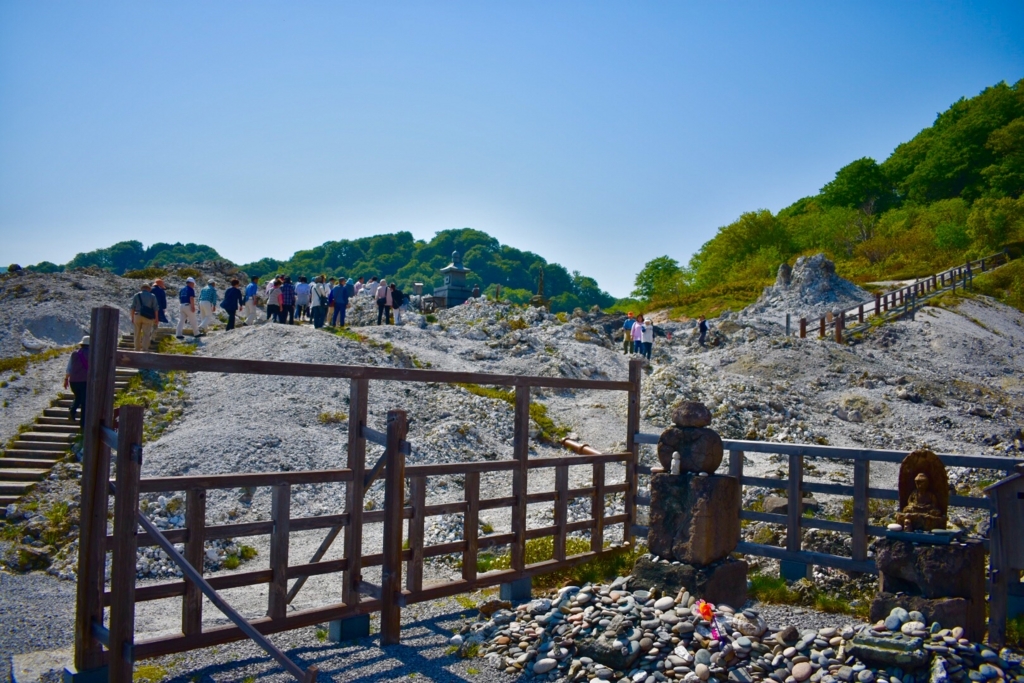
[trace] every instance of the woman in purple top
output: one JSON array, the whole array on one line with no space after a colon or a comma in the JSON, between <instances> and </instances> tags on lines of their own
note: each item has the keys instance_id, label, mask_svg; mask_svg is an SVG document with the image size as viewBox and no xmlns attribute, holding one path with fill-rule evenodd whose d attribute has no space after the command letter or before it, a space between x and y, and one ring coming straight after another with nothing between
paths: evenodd
<instances>
[{"instance_id":1,"label":"woman in purple top","mask_svg":"<svg viewBox=\"0 0 1024 683\"><path fill-rule=\"evenodd\" d=\"M86 402L90 336L84 336L80 343L80 348L73 352L68 362L63 385L65 389L70 388L74 395L73 404L69 411L68 422L74 422L77 410L81 407L81 414L80 423L84 423L84 418Z\"/></svg>"}]
</instances>

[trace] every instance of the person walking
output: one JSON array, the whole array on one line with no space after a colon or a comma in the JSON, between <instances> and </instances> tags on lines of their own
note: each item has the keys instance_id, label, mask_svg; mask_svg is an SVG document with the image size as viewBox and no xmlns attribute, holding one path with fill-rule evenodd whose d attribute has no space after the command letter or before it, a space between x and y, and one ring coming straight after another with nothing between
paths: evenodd
<instances>
[{"instance_id":1,"label":"person walking","mask_svg":"<svg viewBox=\"0 0 1024 683\"><path fill-rule=\"evenodd\" d=\"M641 314L636 316L636 320L630 331L633 344L632 352L639 355L642 351L644 323L644 316Z\"/></svg>"},{"instance_id":2,"label":"person walking","mask_svg":"<svg viewBox=\"0 0 1024 683\"><path fill-rule=\"evenodd\" d=\"M79 348L72 353L68 361L63 387L73 392L74 398L73 403L69 411L68 421L73 423L76 419L76 412L81 408L80 424L84 422L86 403L89 360L89 354L90 336L84 336L80 342Z\"/></svg>"},{"instance_id":3,"label":"person walking","mask_svg":"<svg viewBox=\"0 0 1024 683\"><path fill-rule=\"evenodd\" d=\"M193 336L198 334L197 308L194 278L190 277L186 279L186 283L179 291L179 318L176 333L176 338L180 340L184 339L183 333L185 323L188 323Z\"/></svg>"},{"instance_id":4,"label":"person walking","mask_svg":"<svg viewBox=\"0 0 1024 683\"><path fill-rule=\"evenodd\" d=\"M296 298L296 316L300 321L304 319L310 319L310 291L311 287L306 276L300 276L298 284L295 286Z\"/></svg>"},{"instance_id":5,"label":"person walking","mask_svg":"<svg viewBox=\"0 0 1024 683\"><path fill-rule=\"evenodd\" d=\"M201 290L199 295L200 311L200 318L199 323L200 335L205 334L205 330L215 322L215 314L218 301L218 297L214 280L210 278L206 287Z\"/></svg>"},{"instance_id":6,"label":"person walking","mask_svg":"<svg viewBox=\"0 0 1024 683\"><path fill-rule=\"evenodd\" d=\"M698 319L699 339L699 343L702 347L706 347L706 336L708 332L708 326L704 315L700 315Z\"/></svg>"},{"instance_id":7,"label":"person walking","mask_svg":"<svg viewBox=\"0 0 1024 683\"><path fill-rule=\"evenodd\" d=\"M642 333L642 354L649 362L651 359L654 337L654 326L653 322L645 323Z\"/></svg>"},{"instance_id":8,"label":"person walking","mask_svg":"<svg viewBox=\"0 0 1024 683\"><path fill-rule=\"evenodd\" d=\"M167 306L167 298L165 285L163 278L156 278L150 291L157 297L158 305L158 311L157 328L161 322L170 324L166 314Z\"/></svg>"},{"instance_id":9,"label":"person walking","mask_svg":"<svg viewBox=\"0 0 1024 683\"><path fill-rule=\"evenodd\" d=\"M257 300L259 292L259 278L255 275L246 287L244 294L244 315L243 322L247 325L254 325L257 317Z\"/></svg>"},{"instance_id":10,"label":"person walking","mask_svg":"<svg viewBox=\"0 0 1024 683\"><path fill-rule=\"evenodd\" d=\"M392 303L394 314L395 325L402 325L402 312L405 300L404 292L398 289L396 283L391 283L390 287L391 291Z\"/></svg>"},{"instance_id":11,"label":"person walking","mask_svg":"<svg viewBox=\"0 0 1024 683\"><path fill-rule=\"evenodd\" d=\"M141 285L141 290L133 296L130 312L131 321L134 328L134 351L149 351L153 333L157 323L158 309L157 297L151 293L151 287L147 282Z\"/></svg>"},{"instance_id":12,"label":"person walking","mask_svg":"<svg viewBox=\"0 0 1024 683\"><path fill-rule=\"evenodd\" d=\"M294 319L296 300L296 291L289 276L285 276L282 284L280 288L281 300L280 322L290 324L294 324Z\"/></svg>"},{"instance_id":13,"label":"person walking","mask_svg":"<svg viewBox=\"0 0 1024 683\"><path fill-rule=\"evenodd\" d=\"M228 320L226 330L231 330L235 329L236 314L242 307L244 296L239 286L241 282L237 279L231 279L231 285L225 292L224 298L221 307L228 315Z\"/></svg>"},{"instance_id":14,"label":"person walking","mask_svg":"<svg viewBox=\"0 0 1024 683\"><path fill-rule=\"evenodd\" d=\"M325 322L326 314L329 302L330 292L324 282L324 275L317 276L310 288L310 309L312 321L315 329L319 329L323 327Z\"/></svg>"},{"instance_id":15,"label":"person walking","mask_svg":"<svg viewBox=\"0 0 1024 683\"><path fill-rule=\"evenodd\" d=\"M354 291L356 295L360 294L365 288L364 277L359 277L356 282L354 286Z\"/></svg>"},{"instance_id":16,"label":"person walking","mask_svg":"<svg viewBox=\"0 0 1024 683\"><path fill-rule=\"evenodd\" d=\"M278 323L283 322L281 312L281 293L280 289L282 285L280 281L275 279L271 284L271 288L267 296L267 320L271 320Z\"/></svg>"},{"instance_id":17,"label":"person walking","mask_svg":"<svg viewBox=\"0 0 1024 683\"><path fill-rule=\"evenodd\" d=\"M390 290L385 279L381 279L376 292L376 299L378 310L377 326L382 325L382 318L387 325L391 325L391 315L392 299Z\"/></svg>"},{"instance_id":18,"label":"person walking","mask_svg":"<svg viewBox=\"0 0 1024 683\"><path fill-rule=\"evenodd\" d=\"M623 351L625 355L629 355L632 349L633 343L631 334L631 330L636 321L633 312L631 311L627 313L627 317L623 324L623 328L624 332L623 337Z\"/></svg>"},{"instance_id":19,"label":"person walking","mask_svg":"<svg viewBox=\"0 0 1024 683\"><path fill-rule=\"evenodd\" d=\"M346 312L350 304L351 290L346 278L342 277L331 291L330 296L330 300L333 306L333 311L331 317L331 326L339 325L344 327L346 320Z\"/></svg>"}]
</instances>

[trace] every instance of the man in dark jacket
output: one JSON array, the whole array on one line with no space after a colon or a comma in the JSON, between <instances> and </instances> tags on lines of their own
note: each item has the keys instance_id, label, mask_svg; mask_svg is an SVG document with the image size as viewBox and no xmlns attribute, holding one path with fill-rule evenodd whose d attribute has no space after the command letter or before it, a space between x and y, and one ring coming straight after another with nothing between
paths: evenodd
<instances>
[{"instance_id":1,"label":"man in dark jacket","mask_svg":"<svg viewBox=\"0 0 1024 683\"><path fill-rule=\"evenodd\" d=\"M283 323L294 324L294 317L296 301L296 291L290 277L286 276L280 289L281 295L281 308L279 316L279 322Z\"/></svg>"},{"instance_id":2,"label":"man in dark jacket","mask_svg":"<svg viewBox=\"0 0 1024 683\"><path fill-rule=\"evenodd\" d=\"M242 307L244 298L243 292L239 287L240 283L238 279L231 279L231 286L225 292L224 297L221 303L221 308L228 314L228 322L225 330L231 330L235 328L235 320L238 310Z\"/></svg>"},{"instance_id":3,"label":"man in dark jacket","mask_svg":"<svg viewBox=\"0 0 1024 683\"><path fill-rule=\"evenodd\" d=\"M152 287L151 292L157 298L158 306L158 318L157 327L161 323L169 323L166 313L167 305L167 298L165 285L162 278L156 278Z\"/></svg>"},{"instance_id":4,"label":"man in dark jacket","mask_svg":"<svg viewBox=\"0 0 1024 683\"><path fill-rule=\"evenodd\" d=\"M350 287L347 283L347 279L343 277L331 291L330 296L330 301L333 306L333 312L331 318L331 325L334 326L338 324L343 327L346 319L346 310L349 304L350 294Z\"/></svg>"},{"instance_id":5,"label":"man in dark jacket","mask_svg":"<svg viewBox=\"0 0 1024 683\"><path fill-rule=\"evenodd\" d=\"M84 423L87 389L90 336L84 336L80 343L80 348L72 353L67 366L64 381L64 389L70 388L74 395L74 401L69 411L68 420L74 423L77 410L81 408L80 424Z\"/></svg>"},{"instance_id":6,"label":"man in dark jacket","mask_svg":"<svg viewBox=\"0 0 1024 683\"><path fill-rule=\"evenodd\" d=\"M404 302L404 292L398 289L396 283L391 283L392 305L395 316L395 325L402 325L402 313Z\"/></svg>"}]
</instances>

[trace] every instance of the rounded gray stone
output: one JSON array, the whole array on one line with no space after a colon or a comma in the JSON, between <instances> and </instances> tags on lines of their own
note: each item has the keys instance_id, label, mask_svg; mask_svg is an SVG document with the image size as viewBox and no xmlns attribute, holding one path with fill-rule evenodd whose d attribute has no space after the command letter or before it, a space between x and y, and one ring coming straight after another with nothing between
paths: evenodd
<instances>
[{"instance_id":1,"label":"rounded gray stone","mask_svg":"<svg viewBox=\"0 0 1024 683\"><path fill-rule=\"evenodd\" d=\"M712 416L708 408L699 402L687 401L678 405L673 412L672 418L674 423L680 427L705 427L711 424Z\"/></svg>"}]
</instances>

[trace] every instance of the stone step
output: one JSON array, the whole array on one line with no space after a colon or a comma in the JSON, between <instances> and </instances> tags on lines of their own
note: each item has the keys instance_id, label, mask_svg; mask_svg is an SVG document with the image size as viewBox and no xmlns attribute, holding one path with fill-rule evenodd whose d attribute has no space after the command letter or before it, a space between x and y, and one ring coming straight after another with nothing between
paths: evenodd
<instances>
[{"instance_id":1,"label":"stone step","mask_svg":"<svg viewBox=\"0 0 1024 683\"><path fill-rule=\"evenodd\" d=\"M77 422L73 423L69 422L67 418L68 411L64 409L63 416L59 417L44 415L36 418L36 426L66 426L75 430L79 429ZM51 410L62 410L60 409L48 409Z\"/></svg>"},{"instance_id":2,"label":"stone step","mask_svg":"<svg viewBox=\"0 0 1024 683\"><path fill-rule=\"evenodd\" d=\"M66 420L58 420L54 423L42 422L42 420L50 420L54 418L37 418L36 424L33 427L33 431L38 432L68 434L74 436L80 432L80 428L75 424L70 423Z\"/></svg>"},{"instance_id":3,"label":"stone step","mask_svg":"<svg viewBox=\"0 0 1024 683\"><path fill-rule=\"evenodd\" d=\"M4 466L4 459L0 457L0 480L9 481L27 481L31 482L38 481L45 479L49 473L50 469L13 468Z\"/></svg>"},{"instance_id":4,"label":"stone step","mask_svg":"<svg viewBox=\"0 0 1024 683\"><path fill-rule=\"evenodd\" d=\"M12 447L4 450L4 457L9 458L38 460L55 461L60 459L63 455L63 451L41 450L32 450L25 448Z\"/></svg>"},{"instance_id":5,"label":"stone step","mask_svg":"<svg viewBox=\"0 0 1024 683\"><path fill-rule=\"evenodd\" d=\"M73 400L67 399L58 399L53 402L51 407L57 407L70 408L73 404Z\"/></svg>"},{"instance_id":6,"label":"stone step","mask_svg":"<svg viewBox=\"0 0 1024 683\"><path fill-rule=\"evenodd\" d=\"M61 453L69 449L71 442L53 442L18 439L9 450L28 451L44 451Z\"/></svg>"},{"instance_id":7,"label":"stone step","mask_svg":"<svg viewBox=\"0 0 1024 683\"><path fill-rule=\"evenodd\" d=\"M60 443L65 444L69 444L72 438L69 434L46 432L38 432L32 431L19 434L19 441Z\"/></svg>"},{"instance_id":8,"label":"stone step","mask_svg":"<svg viewBox=\"0 0 1024 683\"><path fill-rule=\"evenodd\" d=\"M52 407L44 409L43 414L44 417L54 419L60 419L67 420L70 413L69 406L65 407Z\"/></svg>"},{"instance_id":9,"label":"stone step","mask_svg":"<svg viewBox=\"0 0 1024 683\"><path fill-rule=\"evenodd\" d=\"M59 461L55 459L37 459L14 457L0 457L0 468L29 469L50 468Z\"/></svg>"},{"instance_id":10,"label":"stone step","mask_svg":"<svg viewBox=\"0 0 1024 683\"><path fill-rule=\"evenodd\" d=\"M0 495L14 495L19 497L24 495L30 491L34 486L36 482L12 481L6 481L0 478Z\"/></svg>"}]
</instances>

